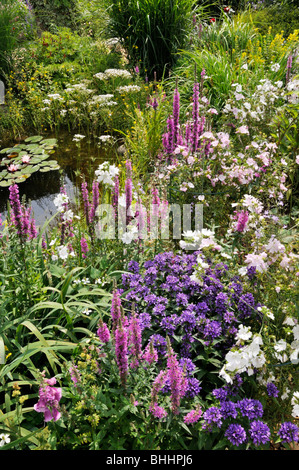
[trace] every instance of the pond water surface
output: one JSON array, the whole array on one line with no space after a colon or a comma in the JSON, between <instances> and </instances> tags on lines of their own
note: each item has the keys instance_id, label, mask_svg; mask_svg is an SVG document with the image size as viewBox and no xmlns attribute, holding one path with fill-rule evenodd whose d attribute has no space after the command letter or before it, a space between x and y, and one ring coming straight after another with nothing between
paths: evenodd
<instances>
[{"instance_id":1,"label":"pond water surface","mask_svg":"<svg viewBox=\"0 0 299 470\"><path fill-rule=\"evenodd\" d=\"M56 213L56 208L53 202L54 198L60 191L62 180L64 184L69 197L73 202L78 198L80 191L81 184L84 180L91 181L94 177L94 172L102 162L107 160L111 161L116 159L116 153L112 149L108 150L99 145L99 140L94 138L85 138L81 140L80 147L73 139L74 135L64 132L57 135L45 135L44 138L56 138L58 142L54 152L49 158L57 160L60 166L60 170L55 170L44 173L38 172L34 173L25 181L19 184L20 197L25 196L26 201L30 201L36 223L39 227L47 220ZM0 212L3 220L7 212L7 204L9 193L8 188L0 188ZM0 144L2 149L20 142L8 142L10 143Z\"/></svg>"}]
</instances>

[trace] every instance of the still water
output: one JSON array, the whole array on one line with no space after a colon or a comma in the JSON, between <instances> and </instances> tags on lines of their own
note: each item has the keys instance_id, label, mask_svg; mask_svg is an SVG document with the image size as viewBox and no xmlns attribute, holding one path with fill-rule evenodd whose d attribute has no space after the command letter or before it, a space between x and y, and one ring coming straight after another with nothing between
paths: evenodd
<instances>
[{"instance_id":1,"label":"still water","mask_svg":"<svg viewBox=\"0 0 299 470\"><path fill-rule=\"evenodd\" d=\"M80 147L73 139L73 135L66 132L57 135L46 135L45 138L57 138L57 146L49 158L57 160L60 166L60 170L56 170L45 173L38 172L34 173L25 181L19 184L20 197L25 196L26 201L30 201L35 220L37 226L42 226L46 220L56 213L56 208L53 202L56 195L60 192L61 184L63 182L70 200L75 201L79 198L81 183L85 180L91 182L94 176L94 172L103 161L112 160L116 160L115 151L107 148L100 147L98 139L91 138L89 139L85 138L81 140ZM7 210L7 204L9 192L8 188L0 188L0 212L4 220ZM8 142L10 143L1 144L1 148L15 145L18 142Z\"/></svg>"}]
</instances>

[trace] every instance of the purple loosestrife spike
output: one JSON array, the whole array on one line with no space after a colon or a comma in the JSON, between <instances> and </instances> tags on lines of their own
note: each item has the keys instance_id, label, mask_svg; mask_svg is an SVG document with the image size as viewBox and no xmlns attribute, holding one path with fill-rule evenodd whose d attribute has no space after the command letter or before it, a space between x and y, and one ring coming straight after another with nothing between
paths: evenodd
<instances>
[{"instance_id":1,"label":"purple loosestrife spike","mask_svg":"<svg viewBox=\"0 0 299 470\"><path fill-rule=\"evenodd\" d=\"M9 187L9 199L11 207L12 225L14 225L16 228L19 236L22 237L22 207L20 201L19 194L19 190L17 184L13 184L13 185Z\"/></svg>"},{"instance_id":2,"label":"purple loosestrife spike","mask_svg":"<svg viewBox=\"0 0 299 470\"><path fill-rule=\"evenodd\" d=\"M192 113L193 120L192 139L192 143L191 141L192 149L191 147L192 152L196 152L198 146L199 132L199 84L197 81L194 85L193 90L193 115Z\"/></svg>"},{"instance_id":3,"label":"purple loosestrife spike","mask_svg":"<svg viewBox=\"0 0 299 470\"><path fill-rule=\"evenodd\" d=\"M77 387L81 380L81 375L78 369L78 368L79 367L74 364L72 364L69 369L70 376L72 381L74 385L74 387Z\"/></svg>"},{"instance_id":4,"label":"purple loosestrife spike","mask_svg":"<svg viewBox=\"0 0 299 470\"><path fill-rule=\"evenodd\" d=\"M115 176L114 183L114 185L112 193L112 204L115 210L116 210L118 206L119 196L119 177L117 176Z\"/></svg>"},{"instance_id":5,"label":"purple loosestrife spike","mask_svg":"<svg viewBox=\"0 0 299 470\"><path fill-rule=\"evenodd\" d=\"M99 183L95 180L93 181L92 190L92 204L90 205L89 216L89 222L91 223L95 222L94 221L96 210L99 204Z\"/></svg>"},{"instance_id":6,"label":"purple loosestrife spike","mask_svg":"<svg viewBox=\"0 0 299 470\"><path fill-rule=\"evenodd\" d=\"M166 416L167 416L167 412L164 408L159 406L157 402L157 398L160 391L163 387L165 383L165 381L167 377L167 371L165 371L161 370L158 375L154 381L152 388L151 395L151 402L149 407L149 411L153 414L153 416L159 419L161 419Z\"/></svg>"},{"instance_id":7,"label":"purple loosestrife spike","mask_svg":"<svg viewBox=\"0 0 299 470\"><path fill-rule=\"evenodd\" d=\"M170 345L169 339L168 342L168 351L167 358L168 376L170 385L171 395L172 410L173 414L179 414L180 399L185 395L187 387L187 383L182 370L177 359L177 355L174 352Z\"/></svg>"},{"instance_id":8,"label":"purple loosestrife spike","mask_svg":"<svg viewBox=\"0 0 299 470\"><path fill-rule=\"evenodd\" d=\"M142 339L140 322L136 315L135 311L134 311L131 317L128 329L129 341L130 349L130 353L134 358L133 363L134 367L138 366L142 351Z\"/></svg>"},{"instance_id":9,"label":"purple loosestrife spike","mask_svg":"<svg viewBox=\"0 0 299 470\"><path fill-rule=\"evenodd\" d=\"M101 342L102 341L104 343L108 343L110 339L110 332L106 323L103 322L101 318L100 317L99 324L97 331L97 334Z\"/></svg>"},{"instance_id":10,"label":"purple loosestrife spike","mask_svg":"<svg viewBox=\"0 0 299 470\"><path fill-rule=\"evenodd\" d=\"M122 387L126 387L127 378L128 372L128 342L127 331L124 327L120 319L115 332L115 346L116 360L119 370Z\"/></svg>"},{"instance_id":11,"label":"purple loosestrife spike","mask_svg":"<svg viewBox=\"0 0 299 470\"><path fill-rule=\"evenodd\" d=\"M174 93L173 106L173 141L174 149L178 143L179 137L179 124L180 104L180 95L177 88L176 88Z\"/></svg>"},{"instance_id":12,"label":"purple loosestrife spike","mask_svg":"<svg viewBox=\"0 0 299 470\"><path fill-rule=\"evenodd\" d=\"M193 424L199 420L202 414L202 411L199 405L198 405L196 409L191 410L184 418L184 422L187 424Z\"/></svg>"},{"instance_id":13,"label":"purple loosestrife spike","mask_svg":"<svg viewBox=\"0 0 299 470\"><path fill-rule=\"evenodd\" d=\"M152 108L156 111L157 107L158 109L158 105L159 105L157 100L155 96L150 102L150 106L152 106Z\"/></svg>"},{"instance_id":14,"label":"purple loosestrife spike","mask_svg":"<svg viewBox=\"0 0 299 470\"><path fill-rule=\"evenodd\" d=\"M27 238L29 234L30 230L30 221L29 210L22 206L22 236L25 238Z\"/></svg>"},{"instance_id":15,"label":"purple loosestrife spike","mask_svg":"<svg viewBox=\"0 0 299 470\"><path fill-rule=\"evenodd\" d=\"M170 116L167 121L168 137L168 144L167 153L171 155L175 148L174 137L175 133L174 124L174 120L172 116Z\"/></svg>"},{"instance_id":16,"label":"purple loosestrife spike","mask_svg":"<svg viewBox=\"0 0 299 470\"><path fill-rule=\"evenodd\" d=\"M132 165L130 160L126 160L126 178L125 187L126 207L126 224L128 225L131 219L131 217L129 214L131 209L132 199Z\"/></svg>"},{"instance_id":17,"label":"purple loosestrife spike","mask_svg":"<svg viewBox=\"0 0 299 470\"><path fill-rule=\"evenodd\" d=\"M167 376L167 371L161 370L155 380L154 380L151 392L151 403L153 404L157 402L157 398L159 393L163 387L165 383Z\"/></svg>"},{"instance_id":18,"label":"purple loosestrife spike","mask_svg":"<svg viewBox=\"0 0 299 470\"><path fill-rule=\"evenodd\" d=\"M166 417L167 416L167 412L164 408L160 406L155 402L156 403L151 404L149 408L149 411L152 413L154 417L158 419L162 419Z\"/></svg>"},{"instance_id":19,"label":"purple loosestrife spike","mask_svg":"<svg viewBox=\"0 0 299 470\"><path fill-rule=\"evenodd\" d=\"M122 315L121 308L121 300L120 295L115 285L114 287L111 306L111 315L113 323L113 329L112 327L113 333L114 333L117 327L119 320L120 319Z\"/></svg>"},{"instance_id":20,"label":"purple loosestrife spike","mask_svg":"<svg viewBox=\"0 0 299 470\"><path fill-rule=\"evenodd\" d=\"M158 355L157 351L154 347L152 341L146 346L146 347L144 352L142 356L142 359L148 363L150 365L158 360Z\"/></svg>"},{"instance_id":21,"label":"purple loosestrife spike","mask_svg":"<svg viewBox=\"0 0 299 470\"><path fill-rule=\"evenodd\" d=\"M245 229L249 216L249 215L247 211L240 211L242 212L238 213L238 217L236 229L239 232L243 232Z\"/></svg>"},{"instance_id":22,"label":"purple loosestrife spike","mask_svg":"<svg viewBox=\"0 0 299 470\"><path fill-rule=\"evenodd\" d=\"M80 241L82 257L85 258L86 258L86 255L89 250L88 247L87 241L83 236Z\"/></svg>"},{"instance_id":23,"label":"purple loosestrife spike","mask_svg":"<svg viewBox=\"0 0 299 470\"><path fill-rule=\"evenodd\" d=\"M89 216L90 206L88 190L87 186L87 182L84 181L81 185L82 195L83 202L84 206L84 212L86 220L87 225L89 226L90 222Z\"/></svg>"}]
</instances>

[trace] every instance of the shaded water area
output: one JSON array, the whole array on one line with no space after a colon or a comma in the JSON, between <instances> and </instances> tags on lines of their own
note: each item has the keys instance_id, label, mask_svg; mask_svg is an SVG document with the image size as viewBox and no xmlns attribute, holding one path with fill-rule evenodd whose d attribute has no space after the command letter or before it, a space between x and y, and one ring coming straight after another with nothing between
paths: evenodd
<instances>
[{"instance_id":1,"label":"shaded water area","mask_svg":"<svg viewBox=\"0 0 299 470\"><path fill-rule=\"evenodd\" d=\"M91 137L82 139L79 146L73 139L74 135L66 132L60 132L59 135L44 135L45 138L57 138L57 145L49 157L56 160L60 166L60 170L55 170L44 173L38 172L34 173L25 181L18 185L21 198L25 197L25 200L31 204L34 217L38 226L42 226L46 220L49 220L57 211L53 201L55 197L60 191L62 182L71 201L76 201L79 196L81 184L84 180L92 182L94 176L94 172L103 161L116 161L116 152L113 150L108 150L99 145L99 140ZM7 203L9 195L9 188L0 188L0 212L3 220L7 212ZM12 146L20 142L9 142L1 143L1 148Z\"/></svg>"}]
</instances>

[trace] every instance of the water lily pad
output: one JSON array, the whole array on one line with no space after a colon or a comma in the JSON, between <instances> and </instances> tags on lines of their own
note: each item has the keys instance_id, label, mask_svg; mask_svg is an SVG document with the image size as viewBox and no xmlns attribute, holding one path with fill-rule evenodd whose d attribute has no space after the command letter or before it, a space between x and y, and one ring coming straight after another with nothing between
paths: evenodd
<instances>
[{"instance_id":1,"label":"water lily pad","mask_svg":"<svg viewBox=\"0 0 299 470\"><path fill-rule=\"evenodd\" d=\"M41 141L40 144L44 145L53 146L57 145L57 140L55 139L45 139Z\"/></svg>"},{"instance_id":2,"label":"water lily pad","mask_svg":"<svg viewBox=\"0 0 299 470\"><path fill-rule=\"evenodd\" d=\"M43 167L42 169L41 167L39 171L41 172L45 172L52 171L52 168L50 167Z\"/></svg>"},{"instance_id":3,"label":"water lily pad","mask_svg":"<svg viewBox=\"0 0 299 470\"><path fill-rule=\"evenodd\" d=\"M28 152L29 151L31 151L39 148L39 145L35 143L27 145Z\"/></svg>"},{"instance_id":4,"label":"water lily pad","mask_svg":"<svg viewBox=\"0 0 299 470\"><path fill-rule=\"evenodd\" d=\"M26 140L25 138L25 142L39 142L44 138L41 136L33 136L29 137Z\"/></svg>"},{"instance_id":5,"label":"water lily pad","mask_svg":"<svg viewBox=\"0 0 299 470\"><path fill-rule=\"evenodd\" d=\"M16 178L15 181L17 183L21 183L25 181L26 179L26 177L25 179L23 175L22 177Z\"/></svg>"},{"instance_id":6,"label":"water lily pad","mask_svg":"<svg viewBox=\"0 0 299 470\"><path fill-rule=\"evenodd\" d=\"M37 156L33 157L30 159L30 164L39 164L41 161L40 157L35 157Z\"/></svg>"},{"instance_id":7,"label":"water lily pad","mask_svg":"<svg viewBox=\"0 0 299 470\"><path fill-rule=\"evenodd\" d=\"M13 183L9 180L3 180L1 181L0 182L0 187L7 187L11 185Z\"/></svg>"}]
</instances>

